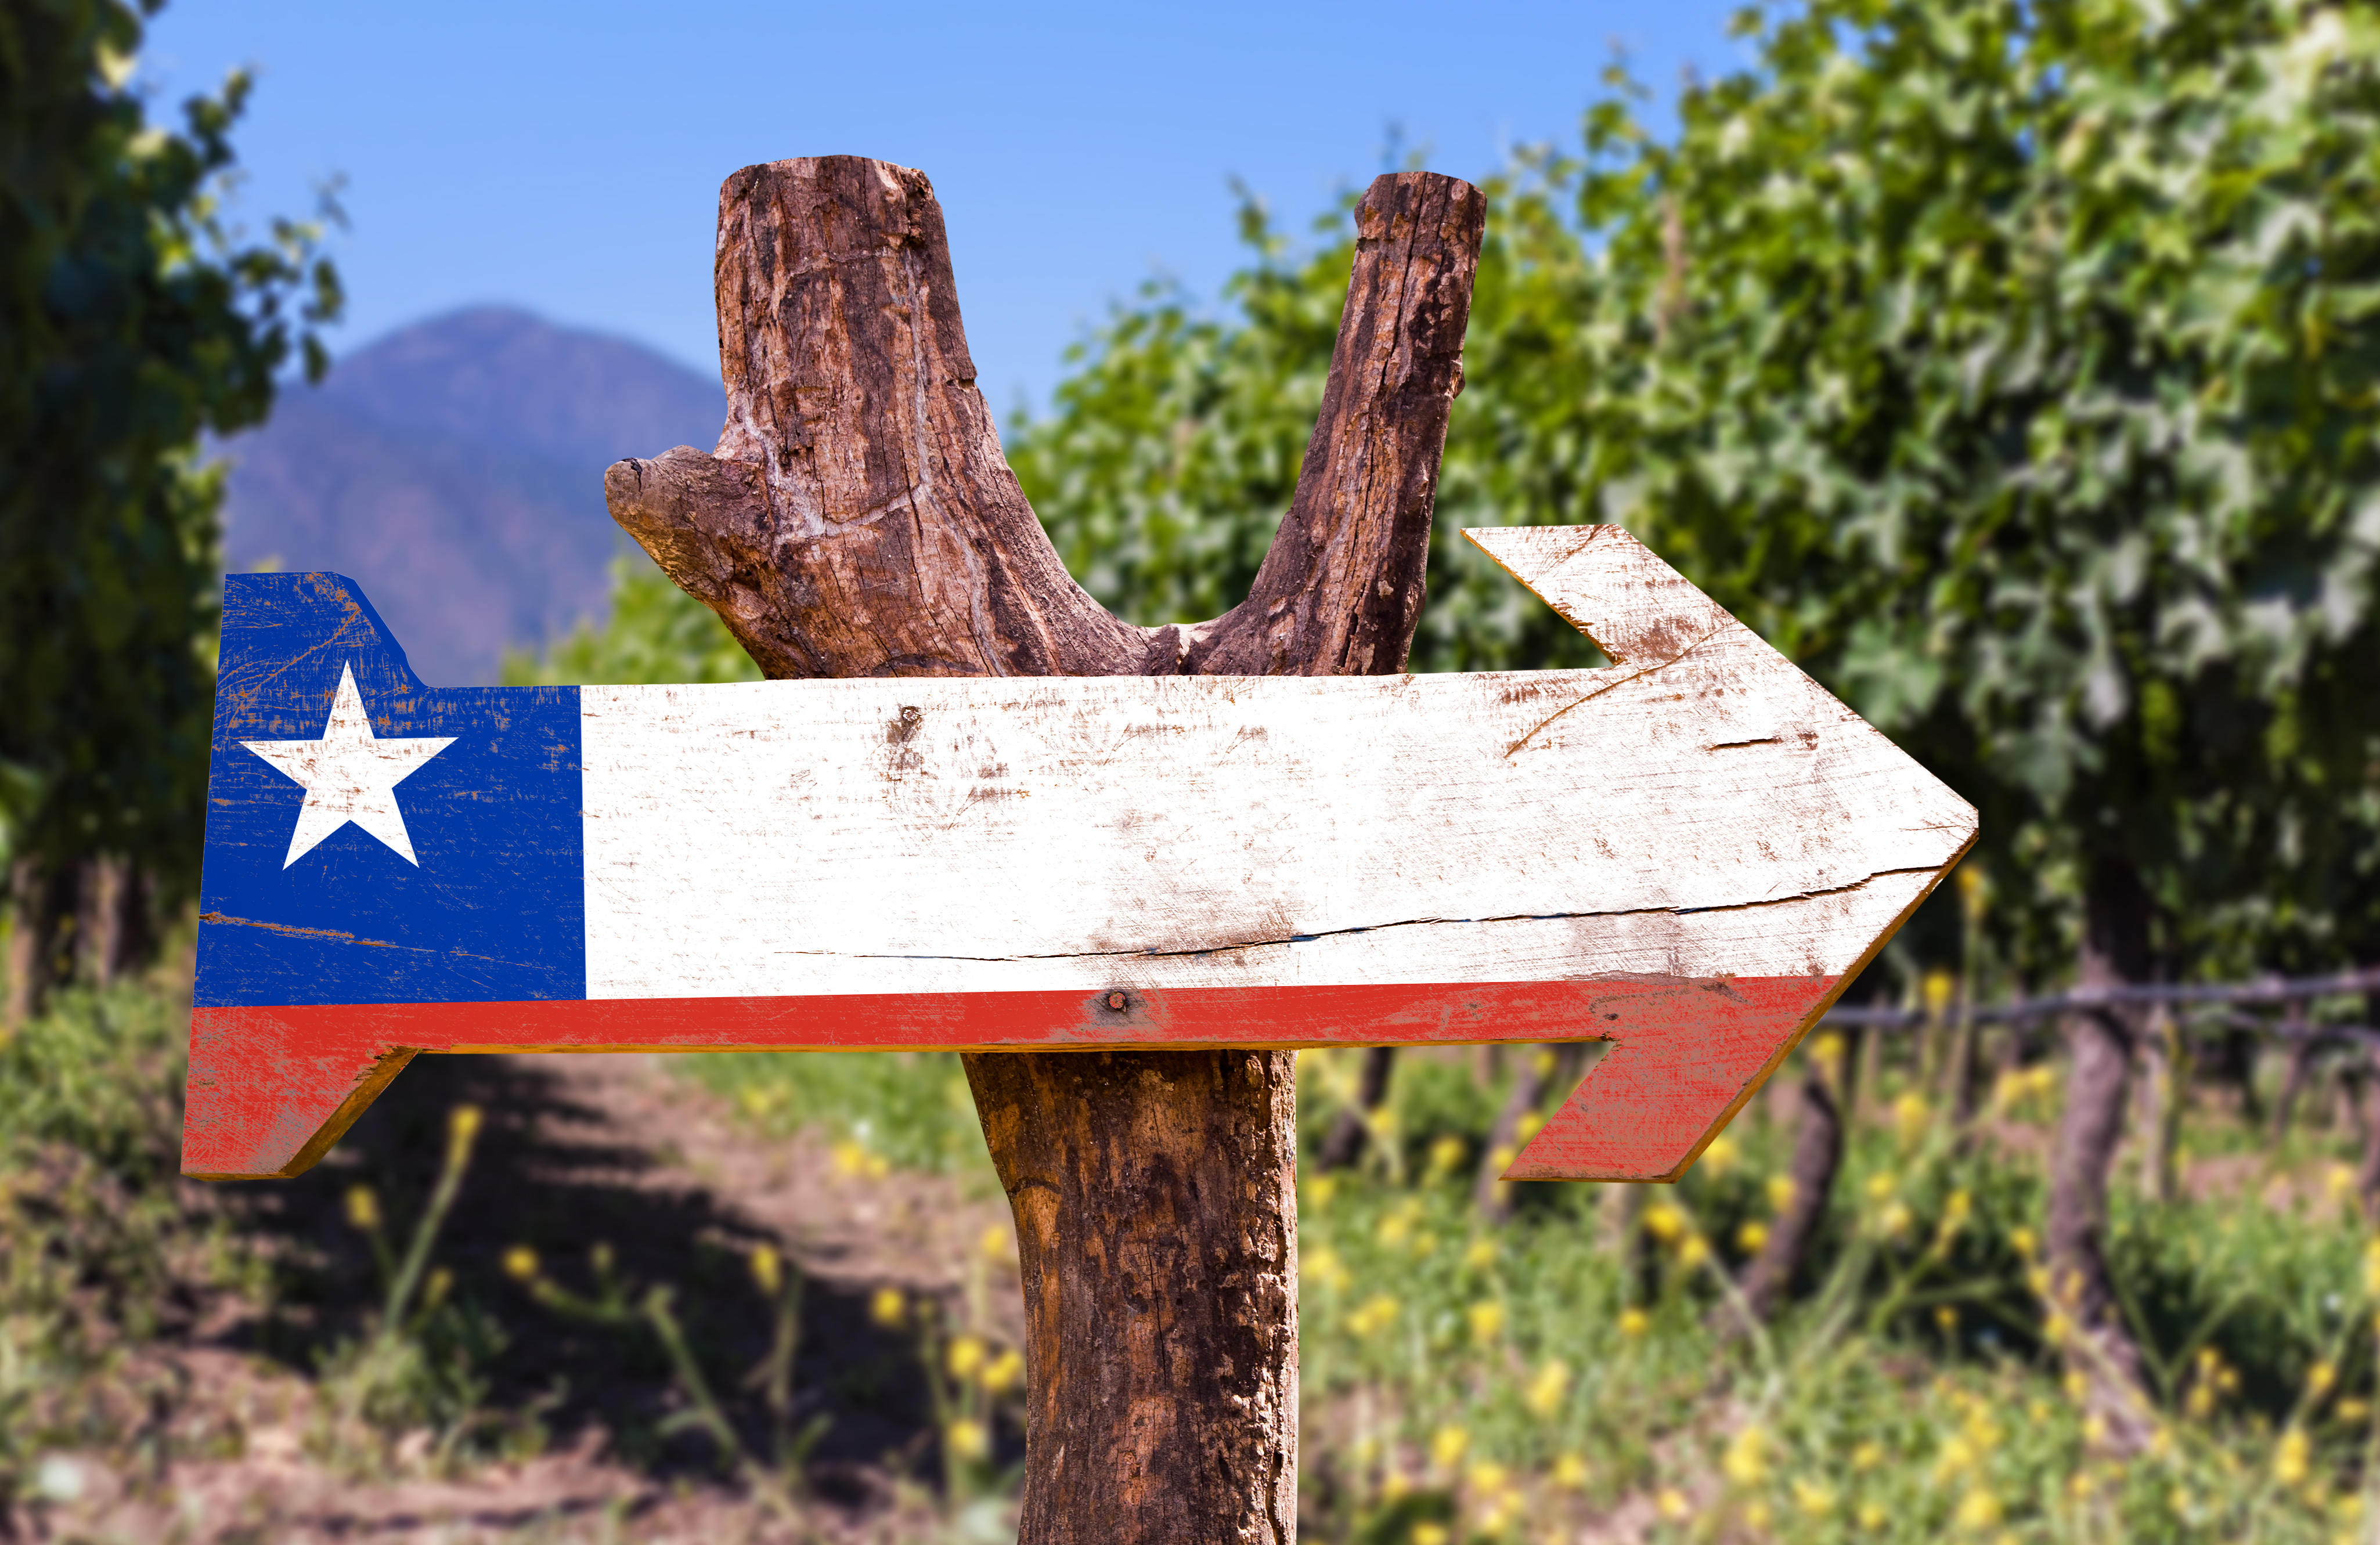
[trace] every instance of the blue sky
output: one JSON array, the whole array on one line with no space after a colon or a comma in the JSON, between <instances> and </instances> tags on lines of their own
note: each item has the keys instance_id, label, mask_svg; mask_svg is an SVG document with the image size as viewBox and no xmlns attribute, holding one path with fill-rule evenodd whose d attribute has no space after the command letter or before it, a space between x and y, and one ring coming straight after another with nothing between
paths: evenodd
<instances>
[{"instance_id":1,"label":"blue sky","mask_svg":"<svg viewBox=\"0 0 2380 1545\"><path fill-rule=\"evenodd\" d=\"M971 346L996 410L1042 398L1062 372L1061 351L1152 274L1166 274L1208 298L1238 262L1229 178L1247 182L1293 232L1379 171L1393 134L1436 170L1475 178L1499 166L1512 145L1549 139L1567 148L1615 42L1666 97L1689 66L1719 74L1740 57L1723 25L1738 0L1516 5L1481 12L1403 4L1173 7L797 5L734 0L688 6L408 0L405 5L282 0L174 0L152 26L141 77L164 107L245 64L260 79L237 142L249 175L235 209L251 223L311 209L316 183L341 175L351 226L333 247L350 289L349 320L333 343L345 350L410 321L472 302L503 301L642 341L706 372L717 371L710 269L718 184L739 165L802 154L864 153L926 170L945 207Z\"/></svg>"}]
</instances>

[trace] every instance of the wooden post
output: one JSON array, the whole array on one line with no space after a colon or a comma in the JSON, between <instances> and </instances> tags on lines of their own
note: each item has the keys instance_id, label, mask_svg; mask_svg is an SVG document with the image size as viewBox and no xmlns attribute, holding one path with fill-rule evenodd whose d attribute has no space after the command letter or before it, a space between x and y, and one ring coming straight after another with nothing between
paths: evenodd
<instances>
[{"instance_id":1,"label":"wooden post","mask_svg":"<svg viewBox=\"0 0 2380 1545\"><path fill-rule=\"evenodd\" d=\"M1069 577L1005 464L964 336L940 206L922 173L857 157L824 157L745 168L722 185L715 277L729 416L717 448L617 463L605 478L612 513L683 588L714 609L770 677L1397 673L1402 670L1420 609L1436 484L1484 223L1484 199L1470 185L1427 173L1379 177L1356 207L1357 253L1324 401L1293 501L1246 602L1209 623L1142 630L1112 618ZM1294 1083L1291 1053L1225 1052L969 1055L967 1075L1018 1227L1027 1321L1028 1448L1022 1543L1291 1539L1295 1536L1297 1391Z\"/></svg>"}]
</instances>

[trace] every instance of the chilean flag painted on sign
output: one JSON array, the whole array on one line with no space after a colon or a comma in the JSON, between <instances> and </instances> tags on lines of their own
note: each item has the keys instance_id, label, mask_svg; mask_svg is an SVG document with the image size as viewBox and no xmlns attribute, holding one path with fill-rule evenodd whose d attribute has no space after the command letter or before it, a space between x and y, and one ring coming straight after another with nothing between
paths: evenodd
<instances>
[{"instance_id":1,"label":"chilean flag painted on sign","mask_svg":"<svg viewBox=\"0 0 2380 1545\"><path fill-rule=\"evenodd\" d=\"M1670 1178L1683 1169L1973 840L1973 810L1621 530L1575 527L1475 532L1473 538L1597 642L1613 663L1599 670L1354 678L917 678L694 686L427 688L353 581L325 573L228 576L211 782L184 1169L211 1178L296 1174L314 1162L419 1052L929 1048L1026 1050L1597 1041L1607 1052L1512 1164L1512 1178Z\"/></svg>"}]
</instances>

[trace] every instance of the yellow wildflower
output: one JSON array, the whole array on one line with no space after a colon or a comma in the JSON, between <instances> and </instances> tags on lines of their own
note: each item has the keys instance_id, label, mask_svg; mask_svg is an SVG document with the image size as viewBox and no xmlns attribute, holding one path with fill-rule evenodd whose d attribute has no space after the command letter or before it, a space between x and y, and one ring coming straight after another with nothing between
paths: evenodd
<instances>
[{"instance_id":1,"label":"yellow wildflower","mask_svg":"<svg viewBox=\"0 0 2380 1545\"><path fill-rule=\"evenodd\" d=\"M1814 1519L1826 1517L1832 1512L1836 1503L1836 1494L1825 1485L1796 1477L1791 1484L1796 1508L1805 1515Z\"/></svg>"},{"instance_id":2,"label":"yellow wildflower","mask_svg":"<svg viewBox=\"0 0 2380 1545\"><path fill-rule=\"evenodd\" d=\"M1307 1205L1313 1211L1318 1213L1327 1208L1335 1193L1339 1182L1337 1177L1326 1174L1314 1177L1306 1185Z\"/></svg>"},{"instance_id":3,"label":"yellow wildflower","mask_svg":"<svg viewBox=\"0 0 2380 1545\"><path fill-rule=\"evenodd\" d=\"M962 1418L952 1422L946 1431L946 1442L952 1453L965 1460L980 1460L989 1454L989 1431L982 1423L968 1418Z\"/></svg>"},{"instance_id":4,"label":"yellow wildflower","mask_svg":"<svg viewBox=\"0 0 2380 1545\"><path fill-rule=\"evenodd\" d=\"M1955 1307L1949 1305L1940 1305L1935 1310L1935 1318L1938 1330L1947 1337L1956 1335L1959 1325L1959 1313Z\"/></svg>"},{"instance_id":5,"label":"yellow wildflower","mask_svg":"<svg viewBox=\"0 0 2380 1545\"><path fill-rule=\"evenodd\" d=\"M1670 1522L1682 1522L1692 1515L1692 1507L1684 1493L1675 1488L1663 1488L1656 1493L1655 1503L1657 1512L1661 1518Z\"/></svg>"},{"instance_id":6,"label":"yellow wildflower","mask_svg":"<svg viewBox=\"0 0 2380 1545\"><path fill-rule=\"evenodd\" d=\"M1022 1381L1025 1371L1024 1361L1019 1352L1013 1348L1004 1349L985 1367L981 1380L982 1386L991 1394L999 1395L1016 1386Z\"/></svg>"},{"instance_id":7,"label":"yellow wildflower","mask_svg":"<svg viewBox=\"0 0 2380 1545\"><path fill-rule=\"evenodd\" d=\"M450 1145L457 1151L467 1148L475 1141L483 1122L483 1112L475 1104L465 1104L455 1106L450 1114Z\"/></svg>"},{"instance_id":8,"label":"yellow wildflower","mask_svg":"<svg viewBox=\"0 0 2380 1545\"><path fill-rule=\"evenodd\" d=\"M1685 1238L1679 1248L1679 1261L1682 1267L1690 1271L1700 1267L1708 1260L1711 1252L1707 1241L1696 1233Z\"/></svg>"},{"instance_id":9,"label":"yellow wildflower","mask_svg":"<svg viewBox=\"0 0 2380 1545\"><path fill-rule=\"evenodd\" d=\"M1978 1488L1966 1493L1956 1509L1955 1519L1960 1527L1978 1531L1991 1527L1998 1523L2002 1515L2002 1505L1997 1496L1988 1490Z\"/></svg>"},{"instance_id":10,"label":"yellow wildflower","mask_svg":"<svg viewBox=\"0 0 2380 1545\"><path fill-rule=\"evenodd\" d=\"M1881 1202L1891 1198L1898 1189L1898 1177L1889 1171L1880 1171L1869 1177L1864 1187L1865 1192L1871 1201Z\"/></svg>"},{"instance_id":11,"label":"yellow wildflower","mask_svg":"<svg viewBox=\"0 0 2380 1545\"><path fill-rule=\"evenodd\" d=\"M2365 1420L2371 1413L2370 1404L2362 1399L2350 1397L2338 1402L2335 1408L2335 1414L2342 1423L2358 1424Z\"/></svg>"},{"instance_id":12,"label":"yellow wildflower","mask_svg":"<svg viewBox=\"0 0 2380 1545\"><path fill-rule=\"evenodd\" d=\"M971 1334L962 1334L952 1339L945 1350L945 1367L953 1379L967 1381L983 1368L988 1358L988 1349L982 1339Z\"/></svg>"},{"instance_id":13,"label":"yellow wildflower","mask_svg":"<svg viewBox=\"0 0 2380 1545\"><path fill-rule=\"evenodd\" d=\"M1484 1299L1470 1305L1465 1314L1473 1341L1483 1345L1495 1342L1502 1334L1506 1318L1505 1307L1500 1302L1492 1299Z\"/></svg>"},{"instance_id":14,"label":"yellow wildflower","mask_svg":"<svg viewBox=\"0 0 2380 1545\"><path fill-rule=\"evenodd\" d=\"M1874 1441L1867 1441L1856 1445L1850 1459L1854 1471L1865 1471L1876 1468L1884 1462L1886 1455L1883 1447Z\"/></svg>"},{"instance_id":15,"label":"yellow wildflower","mask_svg":"<svg viewBox=\"0 0 2380 1545\"><path fill-rule=\"evenodd\" d=\"M1549 1359L1532 1379L1524 1396L1524 1403L1529 1411L1541 1418L1550 1418L1560 1407L1568 1390L1572 1370L1563 1359Z\"/></svg>"},{"instance_id":16,"label":"yellow wildflower","mask_svg":"<svg viewBox=\"0 0 2380 1545\"><path fill-rule=\"evenodd\" d=\"M764 1243L754 1246L749 1255L749 1267L756 1285L764 1295L773 1298L779 1293L783 1282L781 1256L772 1246Z\"/></svg>"},{"instance_id":17,"label":"yellow wildflower","mask_svg":"<svg viewBox=\"0 0 2380 1545\"><path fill-rule=\"evenodd\" d=\"M2380 1296L2380 1237L2376 1237L2367 1245L2364 1256L2363 1278L2367 1294Z\"/></svg>"},{"instance_id":18,"label":"yellow wildflower","mask_svg":"<svg viewBox=\"0 0 2380 1545\"><path fill-rule=\"evenodd\" d=\"M1713 1140L1705 1150L1699 1162L1702 1168L1714 1177L1723 1176L1733 1165L1740 1152L1732 1139L1723 1135Z\"/></svg>"},{"instance_id":19,"label":"yellow wildflower","mask_svg":"<svg viewBox=\"0 0 2380 1545\"><path fill-rule=\"evenodd\" d=\"M2356 1189L2356 1175L2353 1167L2343 1163L2334 1162L2326 1167L2325 1174L2325 1187L2329 1199L2335 1204L2343 1203Z\"/></svg>"},{"instance_id":20,"label":"yellow wildflower","mask_svg":"<svg viewBox=\"0 0 2380 1545\"><path fill-rule=\"evenodd\" d=\"M1932 1126L1932 1113L1925 1099L1912 1091L1902 1094L1893 1104L1893 1117L1897 1139L1902 1150L1913 1149Z\"/></svg>"},{"instance_id":21,"label":"yellow wildflower","mask_svg":"<svg viewBox=\"0 0 2380 1545\"><path fill-rule=\"evenodd\" d=\"M876 1290L870 1300L870 1317L878 1325L889 1329L899 1328L905 1322L907 1308L905 1298L898 1287L884 1285Z\"/></svg>"},{"instance_id":22,"label":"yellow wildflower","mask_svg":"<svg viewBox=\"0 0 2380 1545\"><path fill-rule=\"evenodd\" d=\"M349 1189L346 1196L346 1213L348 1223L358 1231L372 1232L382 1226L382 1216L374 1191L367 1185L358 1184Z\"/></svg>"},{"instance_id":23,"label":"yellow wildflower","mask_svg":"<svg viewBox=\"0 0 2380 1545\"><path fill-rule=\"evenodd\" d=\"M501 1261L505 1274L517 1281L528 1282L538 1276L540 1266L539 1257L533 1249L523 1245L515 1245L504 1251Z\"/></svg>"},{"instance_id":24,"label":"yellow wildflower","mask_svg":"<svg viewBox=\"0 0 2380 1545\"><path fill-rule=\"evenodd\" d=\"M1583 1490L1586 1484L1590 1472L1588 1465L1583 1456L1574 1453L1565 1453L1556 1459L1551 1473L1551 1484L1559 1490L1575 1491Z\"/></svg>"},{"instance_id":25,"label":"yellow wildflower","mask_svg":"<svg viewBox=\"0 0 2380 1545\"><path fill-rule=\"evenodd\" d=\"M1623 1336L1635 1337L1643 1335L1649 1328L1649 1317L1640 1309L1632 1306L1621 1310L1618 1317L1618 1328Z\"/></svg>"},{"instance_id":26,"label":"yellow wildflower","mask_svg":"<svg viewBox=\"0 0 2380 1545\"><path fill-rule=\"evenodd\" d=\"M1449 1531L1445 1527L1435 1522L1426 1520L1414 1523L1408 1536L1413 1545L1447 1545L1451 1538Z\"/></svg>"},{"instance_id":27,"label":"yellow wildflower","mask_svg":"<svg viewBox=\"0 0 2380 1545\"><path fill-rule=\"evenodd\" d=\"M1483 1271L1493 1265L1498 1256L1498 1244L1493 1238L1483 1236L1473 1240L1465 1249L1463 1264L1473 1271Z\"/></svg>"},{"instance_id":28,"label":"yellow wildflower","mask_svg":"<svg viewBox=\"0 0 2380 1545\"><path fill-rule=\"evenodd\" d=\"M1459 1425L1441 1426L1433 1435L1430 1443L1430 1454L1433 1464L1442 1470L1451 1470L1459 1464L1467 1449L1469 1439L1468 1431Z\"/></svg>"},{"instance_id":29,"label":"yellow wildflower","mask_svg":"<svg viewBox=\"0 0 2380 1545\"><path fill-rule=\"evenodd\" d=\"M1738 1486L1748 1487L1758 1485L1767 1474L1766 1450L1767 1439L1765 1432L1755 1424L1742 1429L1731 1439L1722 1456L1721 1468L1728 1479Z\"/></svg>"},{"instance_id":30,"label":"yellow wildflower","mask_svg":"<svg viewBox=\"0 0 2380 1545\"><path fill-rule=\"evenodd\" d=\"M1663 1243L1672 1243L1683 1237L1689 1225L1683 1211L1667 1201L1656 1203L1645 1210L1643 1222L1646 1230Z\"/></svg>"},{"instance_id":31,"label":"yellow wildflower","mask_svg":"<svg viewBox=\"0 0 2380 1545\"><path fill-rule=\"evenodd\" d=\"M1439 1136L1432 1143L1428 1151L1428 1160L1431 1170L1440 1176L1450 1174L1462 1165L1466 1155L1467 1147L1463 1140L1451 1134Z\"/></svg>"},{"instance_id":32,"label":"yellow wildflower","mask_svg":"<svg viewBox=\"0 0 2380 1545\"><path fill-rule=\"evenodd\" d=\"M1400 1311L1399 1301L1387 1294L1376 1294L1352 1313L1348 1321L1350 1331L1360 1339L1369 1339L1388 1329L1395 1321Z\"/></svg>"},{"instance_id":33,"label":"yellow wildflower","mask_svg":"<svg viewBox=\"0 0 2380 1545\"><path fill-rule=\"evenodd\" d=\"M1796 1195L1796 1184L1790 1176L1779 1175L1769 1177L1765 1186L1766 1195L1773 1212L1782 1213L1791 1206Z\"/></svg>"},{"instance_id":34,"label":"yellow wildflower","mask_svg":"<svg viewBox=\"0 0 2380 1545\"><path fill-rule=\"evenodd\" d=\"M1946 970L1937 968L1925 972L1921 979L1920 995L1924 1010L1929 1017L1938 1019L1947 1011L1956 993L1957 980L1954 974Z\"/></svg>"},{"instance_id":35,"label":"yellow wildflower","mask_svg":"<svg viewBox=\"0 0 2380 1545\"><path fill-rule=\"evenodd\" d=\"M1746 1221L1738 1230L1736 1239L1739 1249L1747 1255L1756 1255L1764 1249L1770 1233L1768 1226L1757 1221Z\"/></svg>"},{"instance_id":36,"label":"yellow wildflower","mask_svg":"<svg viewBox=\"0 0 2380 1545\"><path fill-rule=\"evenodd\" d=\"M2309 1394L2317 1400L2328 1392L2336 1382L2337 1371L2335 1366L2326 1361L2317 1361L2309 1370L2307 1380Z\"/></svg>"},{"instance_id":37,"label":"yellow wildflower","mask_svg":"<svg viewBox=\"0 0 2380 1545\"><path fill-rule=\"evenodd\" d=\"M2008 1237L2011 1247L2021 1258L2029 1261L2033 1258L2037 1248L2037 1238L2029 1227L2021 1225L2010 1230Z\"/></svg>"},{"instance_id":38,"label":"yellow wildflower","mask_svg":"<svg viewBox=\"0 0 2380 1545\"><path fill-rule=\"evenodd\" d=\"M1413 1216L1405 1211L1398 1210L1383 1216L1375 1230L1376 1242L1384 1249L1394 1250L1404 1245L1412 1234Z\"/></svg>"},{"instance_id":39,"label":"yellow wildflower","mask_svg":"<svg viewBox=\"0 0 2380 1545\"><path fill-rule=\"evenodd\" d=\"M1303 1261L1302 1272L1306 1281L1326 1289L1335 1290L1344 1285L1350 1274L1339 1254L1332 1249L1325 1247L1316 1250Z\"/></svg>"},{"instance_id":40,"label":"yellow wildflower","mask_svg":"<svg viewBox=\"0 0 2380 1545\"><path fill-rule=\"evenodd\" d=\"M2274 1479L2283 1487L2291 1488L2301 1485L2310 1472L2311 1442L2303 1429L2292 1426L2282 1436L2277 1447L2273 1468Z\"/></svg>"},{"instance_id":41,"label":"yellow wildflower","mask_svg":"<svg viewBox=\"0 0 2380 1545\"><path fill-rule=\"evenodd\" d=\"M1509 1475L1505 1467L1491 1461L1479 1461L1471 1467L1466 1477L1467 1483L1475 1492L1491 1493L1500 1491L1505 1487Z\"/></svg>"},{"instance_id":42,"label":"yellow wildflower","mask_svg":"<svg viewBox=\"0 0 2380 1545\"><path fill-rule=\"evenodd\" d=\"M1773 1520L1772 1511L1765 1499L1756 1498L1744 1504L1742 1515L1745 1525L1756 1533L1766 1534Z\"/></svg>"},{"instance_id":43,"label":"yellow wildflower","mask_svg":"<svg viewBox=\"0 0 2380 1545\"><path fill-rule=\"evenodd\" d=\"M1487 1160L1488 1167L1500 1175L1508 1169L1516 1156L1517 1149L1511 1144L1499 1144L1489 1150Z\"/></svg>"},{"instance_id":44,"label":"yellow wildflower","mask_svg":"<svg viewBox=\"0 0 2380 1545\"><path fill-rule=\"evenodd\" d=\"M1007 1261L1013 1253L1007 1228L997 1223L986 1226L979 1237L978 1249L983 1257L995 1262Z\"/></svg>"},{"instance_id":45,"label":"yellow wildflower","mask_svg":"<svg viewBox=\"0 0 2380 1545\"><path fill-rule=\"evenodd\" d=\"M858 1176L866 1170L868 1154L864 1146L853 1140L845 1139L835 1143L832 1150L832 1158L834 1168L839 1175L849 1177Z\"/></svg>"},{"instance_id":46,"label":"yellow wildflower","mask_svg":"<svg viewBox=\"0 0 2380 1545\"><path fill-rule=\"evenodd\" d=\"M1913 1220L1913 1214L1906 1203L1896 1200L1886 1207L1878 1218L1879 1226L1888 1237L1897 1237L1906 1232Z\"/></svg>"},{"instance_id":47,"label":"yellow wildflower","mask_svg":"<svg viewBox=\"0 0 2380 1545\"><path fill-rule=\"evenodd\" d=\"M1862 1504L1858 1511L1857 1520L1861 1528L1871 1531L1882 1529L1889 1517L1884 1506L1872 1501Z\"/></svg>"}]
</instances>

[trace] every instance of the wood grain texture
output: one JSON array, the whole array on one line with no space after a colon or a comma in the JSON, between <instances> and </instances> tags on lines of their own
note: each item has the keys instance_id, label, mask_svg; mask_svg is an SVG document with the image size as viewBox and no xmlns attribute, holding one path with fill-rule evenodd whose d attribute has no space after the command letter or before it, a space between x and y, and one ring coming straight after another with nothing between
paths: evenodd
<instances>
[{"instance_id":1,"label":"wood grain texture","mask_svg":"<svg viewBox=\"0 0 2380 1545\"><path fill-rule=\"evenodd\" d=\"M613 467L605 485L614 516L682 586L712 607L771 677L1391 673L1402 670L1421 606L1430 507L1486 211L1476 188L1427 173L1378 178L1357 207L1358 251L1321 414L1296 494L1248 603L1204 627L1137 630L1108 615L1067 576L1006 465L965 345L940 209L922 173L835 156L746 168L722 186L716 284L730 417L712 456L687 449ZM1184 1290L1231 1298L1220 1321L1269 1326L1263 1336L1129 1364L1129 1378L1110 1379L1096 1341L1067 1340L1060 1325L1126 1323L1135 1280L1099 1250L1104 1200L1068 1177L1099 1177L1110 1146L1134 1137L1183 1146L1135 1160L1187 1177L1220 1161L1204 1144L1215 1130L1265 1124L1293 1073L1287 1056L1263 1053L1261 1076L1223 1052L1207 1076L1122 1076L1084 1082L1067 1069L971 1068L988 1132L1007 1124L1057 1134L1048 1145L994 1147L1019 1218L1032 1344L1052 1349L1032 1373L1035 1409L1067 1410L1100 1431L1164 1430L1176 1436L1144 1465L1062 1463L1055 1427L1028 1436L1026 1545L1056 1539L1288 1539L1295 1530L1295 1286L1269 1297L1240 1266L1253 1235L1227 1206L1183 1213ZM1241 1193L1286 1198L1285 1231L1293 1239L1293 1144L1232 1155ZM1249 1404L1211 1370L1259 1346L1288 1402ZM1268 1485L1252 1489L1204 1467L1204 1452L1267 1455ZM1169 1513L1133 1505L1155 1486L1180 1491L1199 1532L1184 1537ZM1078 1199L1028 1229L1026 1213L1045 1193Z\"/></svg>"}]
</instances>

